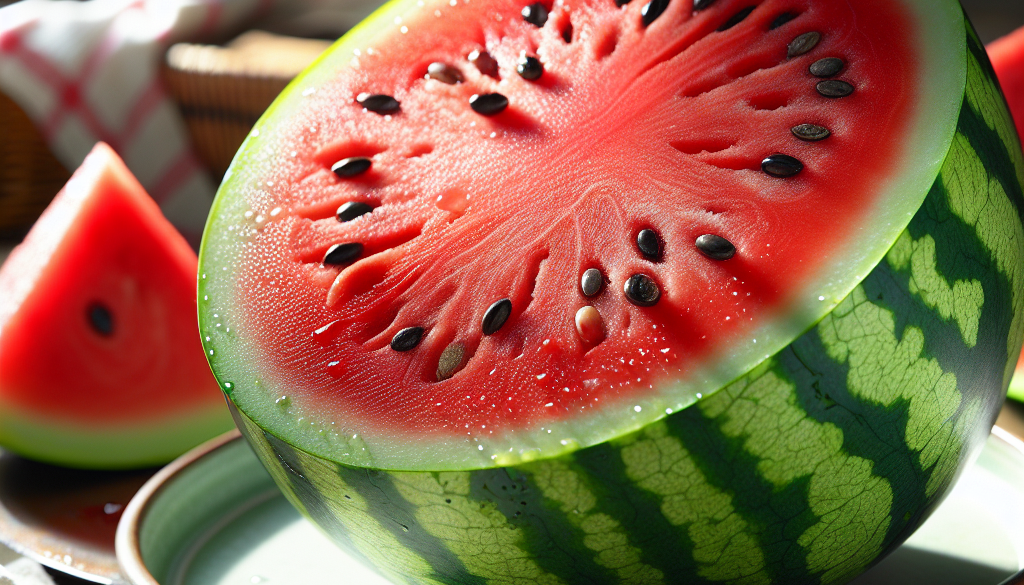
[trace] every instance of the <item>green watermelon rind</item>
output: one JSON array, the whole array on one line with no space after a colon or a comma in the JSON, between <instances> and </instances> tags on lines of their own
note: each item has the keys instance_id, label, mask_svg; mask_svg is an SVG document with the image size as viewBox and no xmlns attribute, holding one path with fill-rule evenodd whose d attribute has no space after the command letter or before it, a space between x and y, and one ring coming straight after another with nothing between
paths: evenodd
<instances>
[{"instance_id":1,"label":"green watermelon rind","mask_svg":"<svg viewBox=\"0 0 1024 585\"><path fill-rule=\"evenodd\" d=\"M845 258L834 263L802 292L789 309L749 334L756 342L736 347L684 381L654 389L644 400L610 406L564 421L546 421L542 429L522 429L505 436L425 438L409 443L369 435L351 421L322 419L310 408L299 417L273 405L277 398L302 392L290 390L282 373L260 370L263 350L244 336L244 316L229 272L236 256L244 252L244 244L228 230L259 198L257 178L247 173L272 157L275 121L288 119L289 112L301 106L303 93L314 90L331 70L348 62L356 48L361 48L392 22L407 21L406 11L415 10L415 1L394 1L340 41L308 71L291 84L259 122L235 158L215 202L201 250L200 319L210 363L238 408L275 434L308 451L344 463L386 469L466 469L491 467L557 455L604 442L637 430L694 404L769 359L834 310L882 259L919 208L948 152L966 82L965 20L958 3L915 0L907 3L926 34L918 34L922 55L929 60L921 66L921 103L908 135L913 153L902 160L903 170L894 174L864 225L874 236L847 248ZM213 328L215 320L233 330L230 334Z\"/></svg>"},{"instance_id":2,"label":"green watermelon rind","mask_svg":"<svg viewBox=\"0 0 1024 585\"><path fill-rule=\"evenodd\" d=\"M1024 165L1019 143L976 36L969 34L969 87L950 152L922 207L883 260L836 308L786 349L692 407L615 440L551 458L501 468L466 471L384 471L344 465L293 447L235 408L236 422L287 497L354 558L367 563L397 584L578 583L722 583L806 585L844 583L899 545L930 513L987 437L1020 349L1024 311Z\"/></svg>"}]
</instances>

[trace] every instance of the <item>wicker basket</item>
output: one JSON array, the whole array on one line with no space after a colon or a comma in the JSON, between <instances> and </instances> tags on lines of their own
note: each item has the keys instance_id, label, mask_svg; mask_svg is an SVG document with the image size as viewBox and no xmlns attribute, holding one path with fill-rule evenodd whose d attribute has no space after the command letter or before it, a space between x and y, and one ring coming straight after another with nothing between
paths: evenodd
<instances>
[{"instance_id":1,"label":"wicker basket","mask_svg":"<svg viewBox=\"0 0 1024 585\"><path fill-rule=\"evenodd\" d=\"M17 104L4 94L0 93L0 128L4 128L4 140L0 141L0 239L17 239L24 235L68 179L71 173L53 156L43 138L29 117Z\"/></svg>"},{"instance_id":2,"label":"wicker basket","mask_svg":"<svg viewBox=\"0 0 1024 585\"><path fill-rule=\"evenodd\" d=\"M249 31L223 47L182 43L172 46L167 53L161 74L168 91L178 103L192 139L193 149L218 181L222 177L239 146L253 125L284 87L330 45L328 41L279 36L260 31Z\"/></svg>"}]
</instances>

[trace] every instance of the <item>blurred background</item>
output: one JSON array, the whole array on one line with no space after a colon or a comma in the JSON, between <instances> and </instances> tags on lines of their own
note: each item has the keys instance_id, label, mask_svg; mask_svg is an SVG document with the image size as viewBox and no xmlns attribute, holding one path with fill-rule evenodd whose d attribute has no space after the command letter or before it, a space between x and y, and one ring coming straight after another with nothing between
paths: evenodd
<instances>
[{"instance_id":1,"label":"blurred background","mask_svg":"<svg viewBox=\"0 0 1024 585\"><path fill-rule=\"evenodd\" d=\"M984 43L988 43L995 39L1008 33L1020 26L1024 25L1024 0L960 0Z\"/></svg>"}]
</instances>

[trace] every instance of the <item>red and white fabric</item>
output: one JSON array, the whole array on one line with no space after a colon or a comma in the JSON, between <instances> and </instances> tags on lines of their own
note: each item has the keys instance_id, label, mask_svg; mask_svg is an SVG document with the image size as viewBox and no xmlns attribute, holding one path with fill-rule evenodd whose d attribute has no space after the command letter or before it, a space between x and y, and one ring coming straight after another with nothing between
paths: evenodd
<instances>
[{"instance_id":1,"label":"red and white fabric","mask_svg":"<svg viewBox=\"0 0 1024 585\"><path fill-rule=\"evenodd\" d=\"M193 243L198 243L219 177L211 178L192 151L187 131L176 106L162 86L158 72L165 50L178 41L200 42L239 30L246 25L278 19L301 19L304 13L329 13L353 23L372 9L372 0L304 0L296 3L283 0L91 0L86 2L42 0L25 0L0 9L0 90L21 106L34 121L57 158L70 170L75 169L97 141L106 141L118 152L174 225Z\"/></svg>"}]
</instances>

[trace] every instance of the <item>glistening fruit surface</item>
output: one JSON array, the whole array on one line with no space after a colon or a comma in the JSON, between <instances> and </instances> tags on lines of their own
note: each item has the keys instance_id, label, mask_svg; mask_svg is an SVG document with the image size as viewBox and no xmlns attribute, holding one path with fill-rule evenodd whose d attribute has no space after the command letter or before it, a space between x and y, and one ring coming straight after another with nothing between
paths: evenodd
<instances>
[{"instance_id":1,"label":"glistening fruit surface","mask_svg":"<svg viewBox=\"0 0 1024 585\"><path fill-rule=\"evenodd\" d=\"M267 261L275 233L304 234L302 221L269 219L290 192L300 204L304 182L287 180L289 173L323 185L324 200L339 204L340 229L365 229L367 237L416 210L417 191L403 181L473 178L473 167L417 149L421 173L389 171L407 144L432 135L433 127L407 131L373 156L345 153L337 167L338 183L325 173L300 173L321 142L368 133L386 122L405 129L411 122L402 92L362 103L391 114L349 109L365 87L356 87L321 113L302 109L309 97L327 92L336 77L343 84L371 84L377 70L360 57L387 52L398 35L420 35L412 4L394 4L337 47L320 69L299 81L271 113L239 158L209 227L203 265L203 327L217 353L212 362L236 405L237 422L288 497L344 549L398 583L842 583L894 548L927 516L989 431L1021 345L1024 312L1023 154L982 49L956 2L898 2L910 25L899 31L913 49L921 93L954 106L916 103L903 131L872 136L899 165L902 189L882 189L863 216L829 216L851 235L833 248L862 260L827 263L850 288L832 300L812 286L760 316L769 332L794 331L783 347L763 358L734 346L701 362L714 373L743 369L719 385L714 376L699 378L711 389L690 407L666 415L650 407L576 411L506 436L507 457L495 444L406 430L347 441L353 419L342 412L348 387L338 386L338 397L299 404L306 392L300 382L336 347L292 339L262 342L271 332L332 321L321 304L333 285L369 259L400 261L446 221L378 257L352 245L371 239L320 239L325 259L354 263L327 271L321 297L304 303L302 279L277 268L302 264L286 245ZM826 43L850 23L836 18L809 29L800 26L804 14L835 8L832 2L424 3L425 18L449 36L484 30L482 44L425 69L465 90L467 99L441 103L471 129L493 124L495 139L526 141L517 131L497 132L521 97L508 90L506 109L493 97L469 102L517 85L519 52L501 54L503 33L526 21L544 69L539 84L559 60L547 57L561 48L586 55L595 37L588 14L611 10L619 30L616 47L637 46L636 60L659 52L684 26L703 21L708 39L728 39L746 25L772 37L780 61L801 65L752 73L748 81L786 71L829 108L870 94L861 91L867 78L842 77L854 90L844 97L825 97L817 75L832 75L839 58L847 68L858 57ZM601 244L599 266L576 266L570 286L551 299L536 293L529 309L502 319L502 298L481 292L470 327L483 338L471 360L491 359L501 364L529 362L533 354L502 362L503 354L480 350L514 331L535 306L571 302L571 310L531 322L592 339L594 310L624 307L633 322L660 314L673 294L662 281L680 248L667 224L591 223L586 233ZM406 356L401 370L358 368L385 397L405 387L384 383L396 376L454 373L437 384L456 384L471 365L458 369L460 352L443 348L436 370L412 368L429 354L435 322L401 321L366 352L376 356ZM743 265L747 242L722 231L683 241L721 270ZM474 181L476 196L514 199L518 184L551 185L545 173ZM392 180L407 185L409 200L393 212L380 203L367 214L351 206L356 194L386 193ZM804 125L790 132L796 144L827 148L860 126L846 126L828 136ZM451 290L451 303L460 307L505 272L482 274ZM265 273L282 299L263 315L253 301ZM628 181L649 175L644 149L623 152ZM405 71L409 88L423 88L415 60L384 61L383 71ZM491 261L521 275L528 246ZM562 433L609 439L579 448L557 442ZM457 32L444 29L448 15L479 10ZM888 35L872 38L870 55L899 50ZM604 341L632 351L630 336L611 326ZM480 76L505 71L506 83L474 90ZM767 168L784 173L797 167L771 150ZM516 241L516 230L480 233L484 242ZM371 279L362 298L392 305ZM642 110L671 127L675 108ZM542 148L515 150L529 170ZM751 44L732 44L714 56L744 55ZM461 155L487 169L489 149ZM817 167L806 165L791 177L772 177L787 186ZM686 217L688 208L669 205L657 215ZM363 157L371 159L366 173L345 176ZM827 84L824 94L848 94L849 86ZM768 119L803 109L758 110ZM342 128L339 136L322 138L332 119ZM450 247L435 252L444 263L459 255ZM856 26L854 37L871 37L878 29ZM773 238L801 230L784 222ZM397 427L384 411L377 428ZM473 207L450 225L458 226L478 211ZM728 171L762 179L758 169ZM864 246L882 250L868 263ZM233 335L219 334L215 324L232 327ZM570 237L558 241L568 247L582 245ZM281 136L297 137L295 144L281 145Z\"/></svg>"},{"instance_id":2,"label":"glistening fruit surface","mask_svg":"<svg viewBox=\"0 0 1024 585\"><path fill-rule=\"evenodd\" d=\"M299 447L342 462L405 469L482 467L571 451L632 431L690 405L775 354L837 305L883 257L922 203L948 150L964 88L963 17L956 3L767 1L756 4L721 0L712 4L591 2L525 5L521 2L392 5L375 23L354 33L297 83L249 138L222 190L204 244L201 308L212 365L239 408ZM592 298L581 290L581 275L598 269L605 283ZM506 298L507 316L492 319Z\"/></svg>"},{"instance_id":3,"label":"glistening fruit surface","mask_svg":"<svg viewBox=\"0 0 1024 585\"><path fill-rule=\"evenodd\" d=\"M195 315L194 291L197 260L192 250L110 147L101 143L96 146L0 270L0 445L25 456L67 466L105 468L143 467L164 463L232 426L223 399L203 357Z\"/></svg>"}]
</instances>

